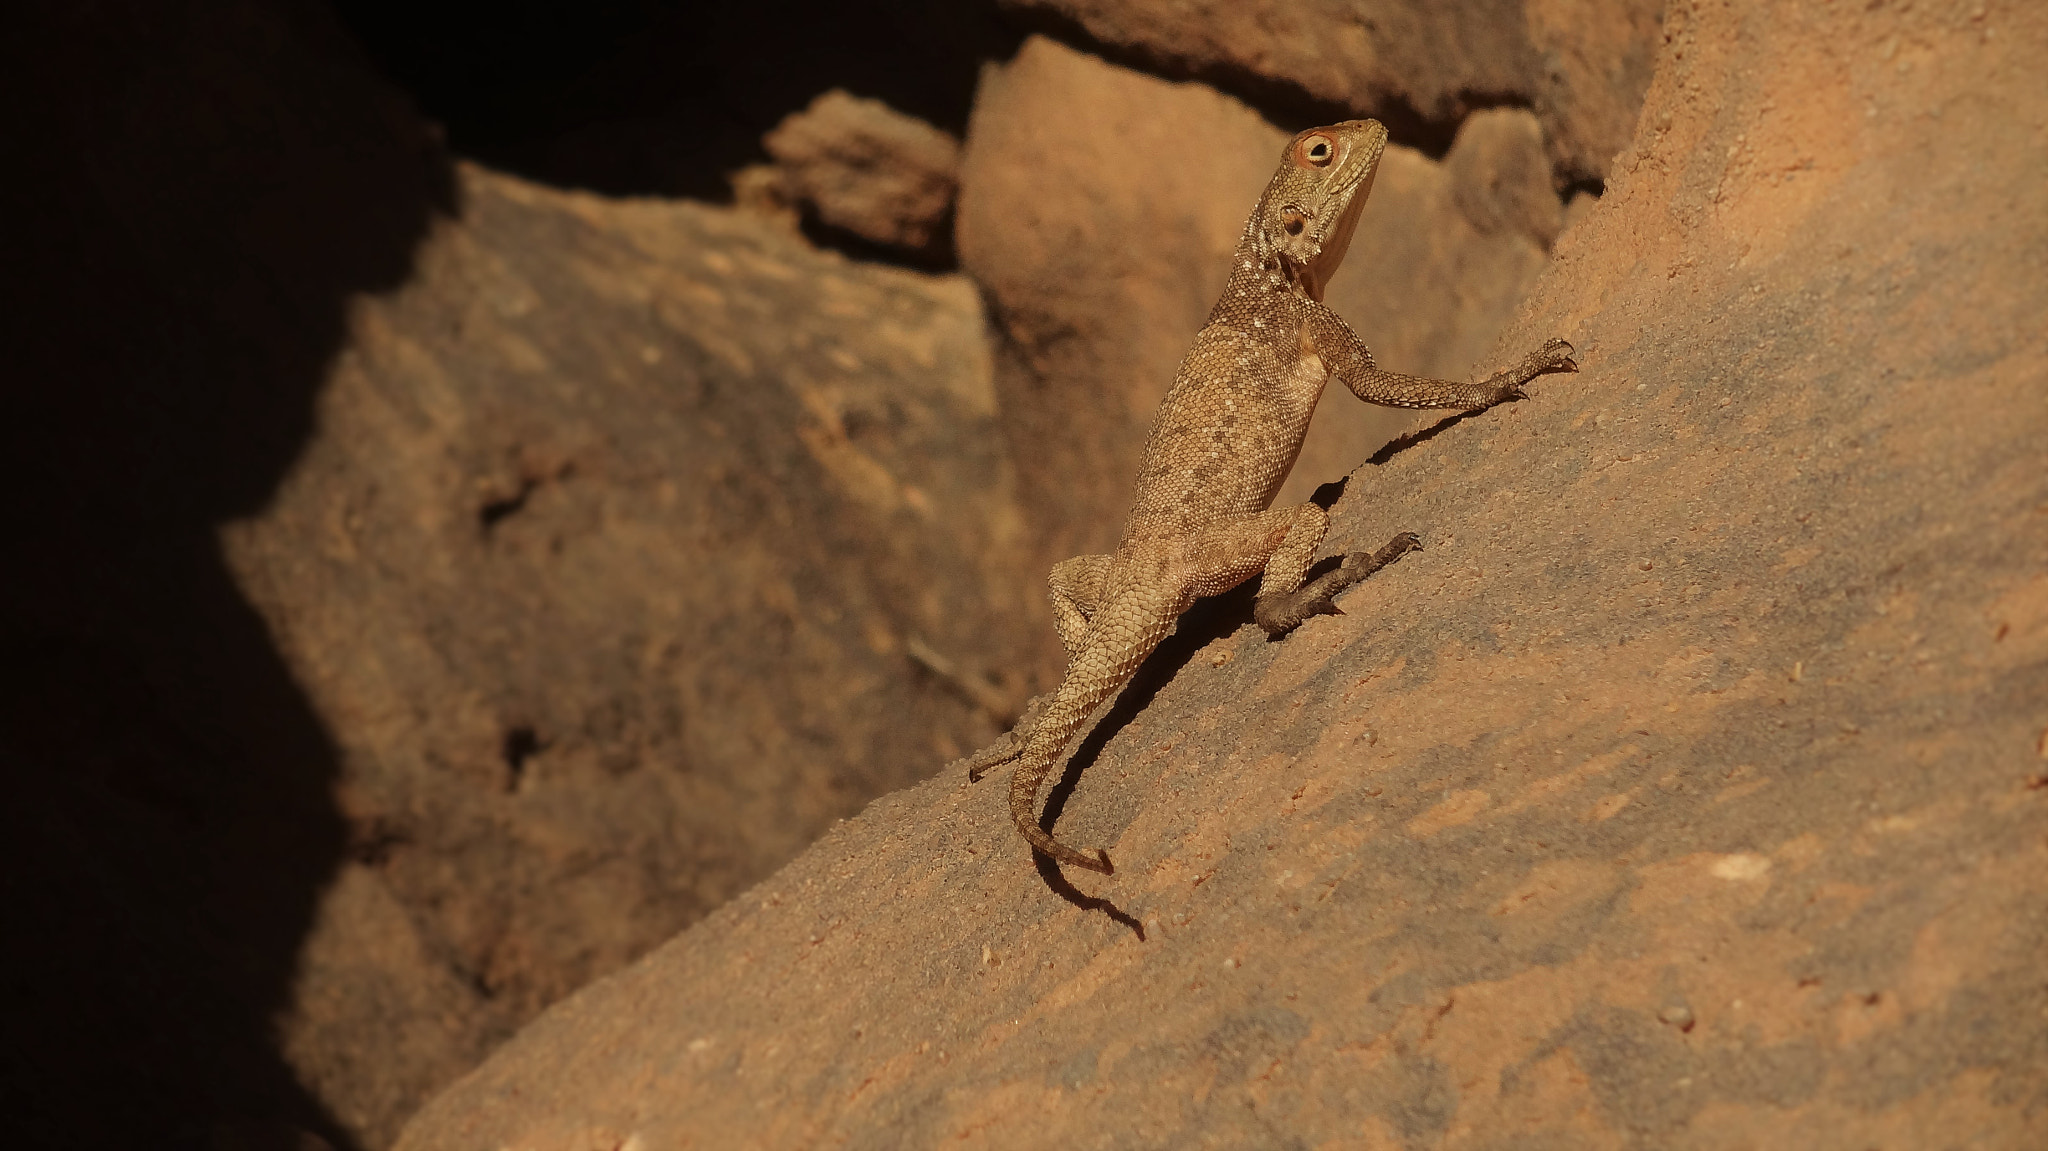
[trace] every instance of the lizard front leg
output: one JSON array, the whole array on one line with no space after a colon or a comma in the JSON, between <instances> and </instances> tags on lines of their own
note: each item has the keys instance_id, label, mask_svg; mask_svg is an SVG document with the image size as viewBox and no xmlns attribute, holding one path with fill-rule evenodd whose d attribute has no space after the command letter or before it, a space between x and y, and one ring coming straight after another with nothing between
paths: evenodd
<instances>
[{"instance_id":1,"label":"lizard front leg","mask_svg":"<svg viewBox=\"0 0 2048 1151\"><path fill-rule=\"evenodd\" d=\"M1388 373L1376 366L1369 351L1340 316L1321 303L1309 304L1308 332L1316 353L1359 399L1372 403L1396 408L1478 410L1524 394L1521 387L1540 373L1577 370L1572 344L1555 337L1523 358L1516 366L1473 384Z\"/></svg>"}]
</instances>

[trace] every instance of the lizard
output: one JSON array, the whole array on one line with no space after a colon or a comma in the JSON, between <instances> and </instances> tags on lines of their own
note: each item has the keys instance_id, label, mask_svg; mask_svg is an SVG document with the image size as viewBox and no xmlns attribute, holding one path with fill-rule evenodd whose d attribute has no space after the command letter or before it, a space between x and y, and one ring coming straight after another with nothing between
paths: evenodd
<instances>
[{"instance_id":1,"label":"lizard","mask_svg":"<svg viewBox=\"0 0 2048 1151\"><path fill-rule=\"evenodd\" d=\"M1365 118L1307 130L1293 137L1244 228L1224 292L1195 338L1149 429L1129 515L1115 552L1063 560L1048 576L1057 629L1069 661L1059 687L1034 701L1009 734L966 760L972 782L1015 759L1009 798L1014 825L1034 849L1062 863L1110 875L1114 869L1106 851L1082 852L1053 837L1037 820L1037 795L1053 764L1098 705L1123 687L1196 598L1222 593L1259 574L1253 620L1275 640L1317 614L1340 614L1333 597L1421 544L1413 533L1401 532L1376 552L1348 553L1338 567L1311 581L1305 579L1330 522L1319 505L1270 507L1298 455L1316 404L1332 374L1363 401L1396 408L1477 410L1524 395L1522 386L1543 372L1577 370L1570 343L1553 338L1513 367L1473 384L1384 372L1347 323L1323 302L1326 287L1348 248L1388 141L1384 125Z\"/></svg>"}]
</instances>

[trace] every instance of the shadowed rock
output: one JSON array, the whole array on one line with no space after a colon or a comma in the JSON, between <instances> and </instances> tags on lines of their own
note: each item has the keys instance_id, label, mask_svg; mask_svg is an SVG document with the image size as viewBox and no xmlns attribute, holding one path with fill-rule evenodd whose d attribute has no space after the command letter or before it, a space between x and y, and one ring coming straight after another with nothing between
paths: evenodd
<instances>
[{"instance_id":1,"label":"shadowed rock","mask_svg":"<svg viewBox=\"0 0 2048 1151\"><path fill-rule=\"evenodd\" d=\"M809 205L821 223L851 232L867 241L933 256L949 252L952 209L958 181L959 145L949 134L876 100L859 98L836 88L821 95L802 111L789 116L763 138L763 147L773 157L793 198Z\"/></svg>"},{"instance_id":2,"label":"shadowed rock","mask_svg":"<svg viewBox=\"0 0 2048 1151\"><path fill-rule=\"evenodd\" d=\"M1019 558L1024 535L999 437L981 305L967 281L851 262L742 211L562 193L466 166L459 169L462 211L423 244L410 283L352 308L348 341L319 397L318 430L266 509L224 530L229 563L342 752L337 793L354 848L317 912L281 1033L296 1068L371 1143L388 1139L396 1120L542 1006L648 949L767 873L869 798L917 780L1000 730L985 701L1027 696L1042 582ZM929 673L919 645L959 665L953 681Z\"/></svg>"}]
</instances>

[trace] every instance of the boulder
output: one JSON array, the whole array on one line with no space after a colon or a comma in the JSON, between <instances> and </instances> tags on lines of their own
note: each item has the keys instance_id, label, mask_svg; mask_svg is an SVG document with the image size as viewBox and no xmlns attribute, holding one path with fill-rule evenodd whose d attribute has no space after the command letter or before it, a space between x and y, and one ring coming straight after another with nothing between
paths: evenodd
<instances>
[{"instance_id":1,"label":"boulder","mask_svg":"<svg viewBox=\"0 0 2048 1151\"><path fill-rule=\"evenodd\" d=\"M2048 818L2048 474L2040 254L2048 244L2048 184L2036 138L2048 101L2033 67L2048 46L2048 15L2033 8L1807 7L1751 2L1674 8L1644 119L1602 202L1569 231L1495 358L1560 334L1578 344L1582 371L1540 381L1528 401L1432 426L1358 468L1334 510L1333 552L1411 528L1427 546L1347 595L1346 611L1269 644L1238 597L1199 607L1078 746L1046 816L1071 843L1110 846L1118 874L1066 876L1032 861L1009 825L1000 784L938 778L876 801L776 874L648 956L555 1006L408 1125L401 1148L897 1145L1358 1146L2035 1146L2045 1137Z\"/></svg>"},{"instance_id":2,"label":"boulder","mask_svg":"<svg viewBox=\"0 0 2048 1151\"><path fill-rule=\"evenodd\" d=\"M746 213L683 202L627 201L556 191L463 164L456 172L461 211L428 234L401 289L358 300L316 406L316 430L266 507L221 529L227 563L338 748L336 794L351 845L315 916L280 1032L297 1071L368 1146L385 1145L409 1109L543 1006L648 949L767 874L842 817L993 737L1036 681L1045 609L1041 578L1020 561L1025 536L1000 438L981 303L967 280L850 261Z\"/></svg>"},{"instance_id":3,"label":"boulder","mask_svg":"<svg viewBox=\"0 0 2048 1151\"><path fill-rule=\"evenodd\" d=\"M788 117L763 137L763 148L773 157L792 198L809 206L819 221L879 245L901 248L926 257L942 257L949 252L952 209L958 181L959 143L951 135L918 118L899 112L880 100L857 97L833 88Z\"/></svg>"},{"instance_id":4,"label":"boulder","mask_svg":"<svg viewBox=\"0 0 2048 1151\"><path fill-rule=\"evenodd\" d=\"M1471 112L1508 103L1536 109L1560 183L1599 181L1610 159L1630 138L1659 40L1661 0L1315 0L1000 0L1002 7L1023 19L1069 33L1165 73L1206 79L1224 88L1291 104L1317 103L1388 120L1400 131L1447 138Z\"/></svg>"}]
</instances>

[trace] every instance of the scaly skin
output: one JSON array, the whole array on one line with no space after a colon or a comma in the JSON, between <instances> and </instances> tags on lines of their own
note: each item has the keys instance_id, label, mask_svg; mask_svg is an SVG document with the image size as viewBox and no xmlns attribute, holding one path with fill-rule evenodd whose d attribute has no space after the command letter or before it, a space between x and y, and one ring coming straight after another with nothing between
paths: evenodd
<instances>
[{"instance_id":1,"label":"scaly skin","mask_svg":"<svg viewBox=\"0 0 2048 1151\"><path fill-rule=\"evenodd\" d=\"M1254 618L1275 639L1314 615L1338 613L1332 597L1420 543L1405 532L1377 552L1349 554L1339 568L1303 586L1329 520L1314 504L1272 510L1269 506L1292 467L1327 379L1334 374L1362 400L1386 406L1475 410L1522 395L1521 386L1542 372L1576 369L1570 344L1554 338L1514 367L1477 384L1433 380L1382 372L1347 323L1322 303L1324 288L1344 256L1385 147L1387 131L1375 120L1358 120L1305 131L1293 139L1245 227L1228 285L1184 360L1149 433L1129 520L1114 554L1073 558L1055 567L1049 580L1069 667L1058 689L1035 703L1011 735L968 760L972 780L1012 758L1019 761L1009 792L1013 821L1034 848L1060 862L1108 874L1114 869L1105 851L1081 852L1052 837L1036 820L1037 792L1072 737L1099 704L1122 687L1196 598L1221 593L1263 572Z\"/></svg>"}]
</instances>

